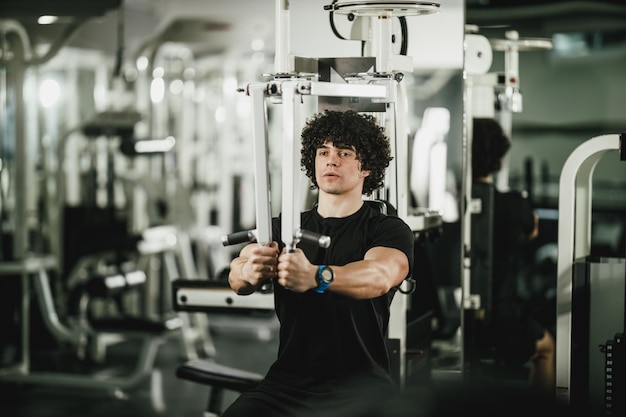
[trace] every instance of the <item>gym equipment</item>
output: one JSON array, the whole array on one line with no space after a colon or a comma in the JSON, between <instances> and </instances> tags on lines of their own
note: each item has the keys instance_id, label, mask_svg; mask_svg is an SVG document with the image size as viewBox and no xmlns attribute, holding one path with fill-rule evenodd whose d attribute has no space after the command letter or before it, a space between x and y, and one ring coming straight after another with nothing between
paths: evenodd
<instances>
[{"instance_id":1,"label":"gym equipment","mask_svg":"<svg viewBox=\"0 0 626 417\"><path fill-rule=\"evenodd\" d=\"M574 361L575 356L580 354L575 349L590 343L590 330L579 320L593 318L593 309L603 311L602 302L597 304L581 303L580 288L576 288L574 280L590 288L592 298L596 288L603 289L610 282L612 271L608 276L600 264L593 272L584 270L588 267L585 260L590 255L592 198L592 175L597 164L602 157L613 150L617 150L621 161L626 161L626 133L593 137L580 145L569 156L562 168L559 186L558 251L557 268L556 384L556 392L557 400L567 403L585 402L589 399L586 387L591 388L586 381L577 380L585 386L573 385L572 375L582 371L582 375L593 371L591 364L585 354L582 355L583 363ZM606 330L610 334L598 335L602 339L593 341L600 344L617 332L624 330L624 279L621 279L621 306L611 314L611 321L619 328ZM588 372L583 368L586 363L590 365ZM586 308L590 315L578 310ZM620 309L617 319L613 313ZM583 352L589 350L583 346ZM588 275L599 275L597 278ZM580 318L575 322L574 317ZM621 271L625 272L622 265Z\"/></svg>"},{"instance_id":2,"label":"gym equipment","mask_svg":"<svg viewBox=\"0 0 626 417\"><path fill-rule=\"evenodd\" d=\"M616 333L613 339L608 339L603 347L604 359L605 379L603 389L604 409L605 415L623 415L626 410L626 399L617 393L623 393L626 388L626 332Z\"/></svg>"},{"instance_id":3,"label":"gym equipment","mask_svg":"<svg viewBox=\"0 0 626 417\"><path fill-rule=\"evenodd\" d=\"M90 302L99 297L108 298L134 287L146 285L146 274L143 269L127 271L115 274L88 276L86 280L80 278L94 264L102 265L108 258L101 253L80 261L69 280L76 294L76 310L65 323L60 319L56 308L48 271L56 269L56 260L52 257L29 258L25 261L3 262L0 266L0 275L21 275L22 289L22 328L21 361L13 367L0 370L0 381L8 382L29 383L80 388L98 388L108 390L118 396L135 387L151 375L158 348L166 339L173 337L179 338L185 355L190 360L197 359L198 355L194 344L200 340L209 343L201 334L196 334L186 313L172 314L154 318L138 316L110 315L89 316ZM95 373L34 369L31 360L30 329L31 321L30 308L31 280L34 285L34 293L46 328L57 341L68 344L73 348L79 361L88 357L96 362L103 362L107 346L124 341L139 341L140 347L134 369L124 373L99 370ZM171 275L173 279L180 275L175 268L177 263L176 254L179 243L176 238L175 228L161 227L153 230L147 229L137 243L137 248L140 258L136 265L142 266L142 261L154 256L163 256L167 275ZM212 351L212 343L204 346L205 351Z\"/></svg>"},{"instance_id":4,"label":"gym equipment","mask_svg":"<svg viewBox=\"0 0 626 417\"><path fill-rule=\"evenodd\" d=\"M464 312L462 321L463 331L464 356L463 361L464 377L470 380L480 376L483 359L491 360L488 346L482 346L479 334L481 329L488 324L491 318L493 261L493 188L473 184L471 148L472 149L473 118L492 118L497 119L507 137L511 138L512 114L522 112L522 96L520 91L519 52L552 48L552 41L548 39L532 38L520 38L516 30L508 30L505 34L505 39L489 39L477 33L479 28L472 26L467 26L466 41L465 70L467 75L465 91L466 133L466 154L464 184L463 188L466 202L463 213L463 262L462 303ZM501 191L509 190L508 155L503 158L501 170L496 175L496 188ZM489 72L493 59L493 51L504 51L504 72Z\"/></svg>"},{"instance_id":5,"label":"gym equipment","mask_svg":"<svg viewBox=\"0 0 626 417\"><path fill-rule=\"evenodd\" d=\"M511 139L512 131L512 113L521 113L523 109L523 97L520 89L519 52L552 49L552 40L542 38L521 38L516 30L507 30L504 39L488 39L477 33L466 33L466 55L467 89L466 113L472 116L467 119L471 122L471 117L496 117L506 135ZM504 158L503 165L497 177L497 189L506 191L509 187L509 169L508 158ZM504 72L488 72L491 66L493 57L493 51L499 51L504 53ZM470 32L478 32L478 28L469 26ZM471 133L471 123L467 129Z\"/></svg>"},{"instance_id":6,"label":"gym equipment","mask_svg":"<svg viewBox=\"0 0 626 417\"><path fill-rule=\"evenodd\" d=\"M64 169L58 169L56 194L47 194L49 225L55 238L64 235L67 246L54 239L50 242L53 255L28 255L23 259L17 258L0 264L0 275L21 277L21 303L20 310L21 326L20 361L13 367L0 370L0 380L10 382L106 389L118 394L134 387L151 374L159 345L171 337L179 337L186 358L195 359L198 355L195 344L202 340L204 352L210 355L214 349L206 333L201 332L207 325L191 323L196 318L184 313L174 313L155 316L148 313L130 316L118 307L118 315L92 315L93 306L97 300L119 299L122 293L139 288L146 289L155 283L147 276L153 272L152 263L158 256L165 266L165 275L169 280L179 276L178 265L185 269L183 274L195 277L186 235L171 225L145 229L137 236L129 236L125 225L114 216L112 158L107 149L107 162L106 207L99 207L96 201L95 182L86 186L86 205L61 208L66 201ZM80 367L85 367L88 358L98 364L104 363L107 346L127 341L137 341L140 345L134 368L125 373L107 371L109 376L98 375L106 370L80 370L61 366L60 370L34 364L32 359L30 298L35 295L44 325L56 342L69 345L69 353ZM140 118L136 112L106 111L95 115L92 119L70 131L60 139L60 168L66 168L65 147L69 134L80 133L92 137L112 137L131 138L135 124ZM74 293L75 308L68 314L57 309L63 294L55 296L50 271L68 279L63 288ZM96 177L93 170L86 176L88 181ZM100 233L89 234L91 225ZM151 302L149 294L145 295L146 306ZM25 250L21 242L19 252L25 254ZM70 247L76 250L71 253L65 250ZM66 227L71 222L74 227Z\"/></svg>"},{"instance_id":7,"label":"gym equipment","mask_svg":"<svg viewBox=\"0 0 626 417\"><path fill-rule=\"evenodd\" d=\"M175 309L181 311L193 311L212 312L236 314L238 313L269 312L274 312L274 305L273 294L270 288L265 291L261 290L246 296L239 296L232 291L227 282L221 281L178 279L173 282L173 301Z\"/></svg>"},{"instance_id":8,"label":"gym equipment","mask_svg":"<svg viewBox=\"0 0 626 417\"><path fill-rule=\"evenodd\" d=\"M344 75L342 82L319 81L319 74L304 71L294 72L287 63L288 34L282 33L287 24L288 10L286 1L277 0L277 46L274 79L268 82L248 84L242 91L250 97L253 110L253 136L255 163L257 229L226 236L223 241L226 245L254 240L263 245L271 242L271 209L268 185L266 100L281 104L282 114L282 222L282 241L288 249L294 249L299 240L308 239L322 246L329 244L328 238L299 229L301 211L298 179L300 154L298 138L302 128L299 124L306 97L335 98L349 98L350 103L365 101L378 108L380 121L392 141L392 153L407 156L407 136L399 132L405 132L403 91L398 87L403 75L394 69L394 61L390 55L391 33L391 16L431 14L438 10L438 4L422 2L377 2L363 1L344 3L336 2L324 8L333 12L371 17L374 23L376 58L375 72ZM389 330L389 346L395 378L402 387L406 380L423 371L425 349L407 349L406 297L394 297ZM415 232L419 233L434 223L435 215L408 215L408 161L403 158L395 158L389 170L390 204L397 209L397 215L404 219ZM213 369L201 370L203 380L193 379L188 372L181 371L178 376L216 387L224 387L238 380L237 370L225 369L230 376L224 384L224 371L215 376ZM193 300L203 299L202 304L209 299L205 289L184 288L184 281L175 290L175 304L180 308L190 308ZM296 59L296 66L316 65L311 60ZM235 306L234 296L225 305ZM188 363L179 369L188 370L186 366L197 368ZM318 109L324 105L323 99L318 101Z\"/></svg>"},{"instance_id":9,"label":"gym equipment","mask_svg":"<svg viewBox=\"0 0 626 417\"><path fill-rule=\"evenodd\" d=\"M7 46L13 53L10 59L1 62L8 75L6 80L7 96L11 108L15 109L15 119L9 118L13 127L6 132L14 132L14 137L7 137L6 143L14 146L9 155L2 154L3 184L10 183L13 203L2 202L3 220L12 224L11 235L3 233L0 268L0 277L18 283L19 293L15 314L19 316L18 361L0 370L0 381L21 384L42 384L52 386L70 386L76 388L100 388L112 390L116 393L134 386L150 374L158 346L167 336L180 335L184 324L178 316L157 321L125 322L126 327L106 326L96 329L93 324L77 318L76 322L65 322L66 316L57 309L51 273L63 273L62 254L54 233L61 231L58 222L64 215L52 201L62 202L63 189L49 186L54 182L50 177L43 177L45 186L43 191L39 189L34 167L39 159L32 153L36 146L32 140L36 130L36 103L26 101L24 85L27 85L27 69L44 63L55 55L67 40L82 23L82 19L70 25L60 39L49 47L43 55L38 56L31 47L26 31L17 23L10 21L0 23L4 33L14 32L17 36L7 36ZM44 336L32 331L31 300L36 300L47 335L64 348L69 347L69 354L78 360L86 351L86 343L97 338L110 340L133 339L140 343L137 360L130 372L121 376L114 373L88 374L81 372L49 371L48 366L53 363L34 364L32 336ZM97 130L105 124L111 133L129 132L138 115L127 112L121 120L118 114L103 113L84 125L79 126L76 131L85 128L87 133L107 134ZM129 269L122 274L126 284L139 276ZM34 207L41 202L48 211L43 216L39 207ZM59 175L65 167L61 161L57 166ZM42 230L51 231L53 236L43 236ZM3 189L1 194L5 199L7 190ZM108 2L112 7L120 2ZM78 297L86 303L87 298Z\"/></svg>"},{"instance_id":10,"label":"gym equipment","mask_svg":"<svg viewBox=\"0 0 626 417\"><path fill-rule=\"evenodd\" d=\"M179 378L210 386L211 390L206 408L205 417L217 416L221 413L224 390L232 390L240 393L254 387L262 380L264 376L260 374L246 371L239 369L204 360L190 361L177 368L176 375Z\"/></svg>"}]
</instances>

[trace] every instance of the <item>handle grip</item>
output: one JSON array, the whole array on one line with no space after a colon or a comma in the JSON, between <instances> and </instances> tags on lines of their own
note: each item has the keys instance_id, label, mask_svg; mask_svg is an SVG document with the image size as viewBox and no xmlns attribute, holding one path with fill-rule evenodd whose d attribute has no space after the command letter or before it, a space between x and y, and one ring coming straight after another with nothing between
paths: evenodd
<instances>
[{"instance_id":1,"label":"handle grip","mask_svg":"<svg viewBox=\"0 0 626 417\"><path fill-rule=\"evenodd\" d=\"M245 231L241 231L232 233L222 236L222 242L223 246L228 246L232 245L246 242L250 242L256 239L256 235L255 230L247 230Z\"/></svg>"},{"instance_id":2,"label":"handle grip","mask_svg":"<svg viewBox=\"0 0 626 417\"><path fill-rule=\"evenodd\" d=\"M297 241L300 240L305 241L316 244L323 248L328 248L331 242L331 238L328 236L309 231L303 230L298 230L295 237Z\"/></svg>"}]
</instances>

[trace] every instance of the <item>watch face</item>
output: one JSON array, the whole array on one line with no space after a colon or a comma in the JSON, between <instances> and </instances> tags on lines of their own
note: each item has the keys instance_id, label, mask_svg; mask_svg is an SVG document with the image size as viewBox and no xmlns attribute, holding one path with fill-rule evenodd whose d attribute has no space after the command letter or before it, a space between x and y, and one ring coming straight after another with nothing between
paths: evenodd
<instances>
[{"instance_id":1,"label":"watch face","mask_svg":"<svg viewBox=\"0 0 626 417\"><path fill-rule=\"evenodd\" d=\"M333 275L333 271L330 268L326 267L321 270L321 276L324 281L328 283L333 281L332 280L334 279Z\"/></svg>"}]
</instances>

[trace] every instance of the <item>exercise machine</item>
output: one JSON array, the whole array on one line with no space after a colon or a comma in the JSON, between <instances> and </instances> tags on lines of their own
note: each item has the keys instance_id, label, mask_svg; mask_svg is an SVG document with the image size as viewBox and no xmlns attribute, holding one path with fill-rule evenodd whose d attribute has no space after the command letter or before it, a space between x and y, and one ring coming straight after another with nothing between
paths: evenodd
<instances>
[{"instance_id":1,"label":"exercise machine","mask_svg":"<svg viewBox=\"0 0 626 417\"><path fill-rule=\"evenodd\" d=\"M439 4L426 2L336 2L324 7L333 14L353 16L372 23L374 59L370 57L323 60L296 58L293 69L288 61L288 33L283 32L288 25L288 3L278 0L277 5L277 47L273 79L267 82L251 83L240 91L249 96L253 111L253 140L255 157L256 203L257 224L256 229L225 236L224 243L231 244L254 240L264 245L271 241L271 206L268 186L267 101L279 104L282 114L282 242L291 250L302 238L324 246L329 244L329 239L300 229L300 213L304 208L299 190L303 187L298 181L300 152L297 139L303 126L302 117L305 105L311 104L310 98L318 98L316 109L328 108L328 99L345 104L357 106L355 110L374 113L392 141L392 151L395 157L388 172L389 195L383 197L410 226L416 235L427 235L426 230L440 226L440 214L432 212L408 213L408 173L405 95L401 87L402 73L394 66L406 64L406 57L391 55L392 21L394 17L429 15L438 12ZM413 378L418 378L426 368L428 346L408 346L410 326L429 328L431 322L407 323L406 312L408 305L407 297L399 296L394 298L389 329L389 346L395 378L402 387ZM202 362L188 362L179 368L178 376L212 386L215 392L225 387L240 391L251 385L250 375L242 375L236 370ZM224 289L201 288L197 285L189 285L183 280L174 284L176 308L186 309L209 308L242 308L241 303L236 295L212 295ZM342 76L341 80L321 79L322 68L330 68L330 74L339 66L346 63L350 59L349 67L364 70L348 74L337 71ZM245 302L247 308L270 308L271 295L260 294L255 299ZM379 207L389 207L374 200ZM217 409L210 409L206 411L215 414ZM410 290L402 287L401 292Z\"/></svg>"},{"instance_id":2,"label":"exercise machine","mask_svg":"<svg viewBox=\"0 0 626 417\"><path fill-rule=\"evenodd\" d=\"M605 355L597 348L624 331L625 321L624 301L626 297L625 285L626 271L623 260L604 260L590 258L591 241L592 183L593 172L601 158L618 154L620 161L626 161L626 133L597 136L582 143L569 156L562 168L559 185L558 255L557 264L556 393L557 400L578 407L589 407L593 411L612 411L604 408L605 395L620 400L618 392L611 392L610 380L605 380Z\"/></svg>"},{"instance_id":3,"label":"exercise machine","mask_svg":"<svg viewBox=\"0 0 626 417\"><path fill-rule=\"evenodd\" d=\"M464 378L471 381L481 377L485 362L493 362L493 352L481 339L480 331L489 325L491 318L493 267L493 209L494 189L490 184L473 184L472 165L473 118L492 118L498 121L507 137L512 138L512 114L523 112L523 102L520 87L519 52L552 49L552 40L539 38L520 38L516 30L507 30L504 39L490 39L478 33L478 27L468 26L465 41L466 52L465 61L466 82L465 89L466 132L464 190L466 202L464 211L463 234L464 267L462 287L463 321L463 342L464 346L463 361ZM501 169L497 174L495 186L499 191L506 191L510 188L508 155L503 159ZM494 51L504 52L504 72L491 71Z\"/></svg>"}]
</instances>

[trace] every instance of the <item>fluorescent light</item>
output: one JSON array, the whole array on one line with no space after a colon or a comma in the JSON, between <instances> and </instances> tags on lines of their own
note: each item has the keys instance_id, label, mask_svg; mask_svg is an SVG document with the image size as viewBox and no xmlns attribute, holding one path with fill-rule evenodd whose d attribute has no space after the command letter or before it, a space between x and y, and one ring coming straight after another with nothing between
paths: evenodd
<instances>
[{"instance_id":1,"label":"fluorescent light","mask_svg":"<svg viewBox=\"0 0 626 417\"><path fill-rule=\"evenodd\" d=\"M139 154L144 153L162 153L167 152L173 148L176 142L175 138L171 136L164 139L155 139L141 140L136 142L134 148L135 148L135 152Z\"/></svg>"},{"instance_id":2,"label":"fluorescent light","mask_svg":"<svg viewBox=\"0 0 626 417\"><path fill-rule=\"evenodd\" d=\"M47 15L43 15L38 18L38 23L42 25L46 25L56 23L59 19L59 17L57 16Z\"/></svg>"}]
</instances>

